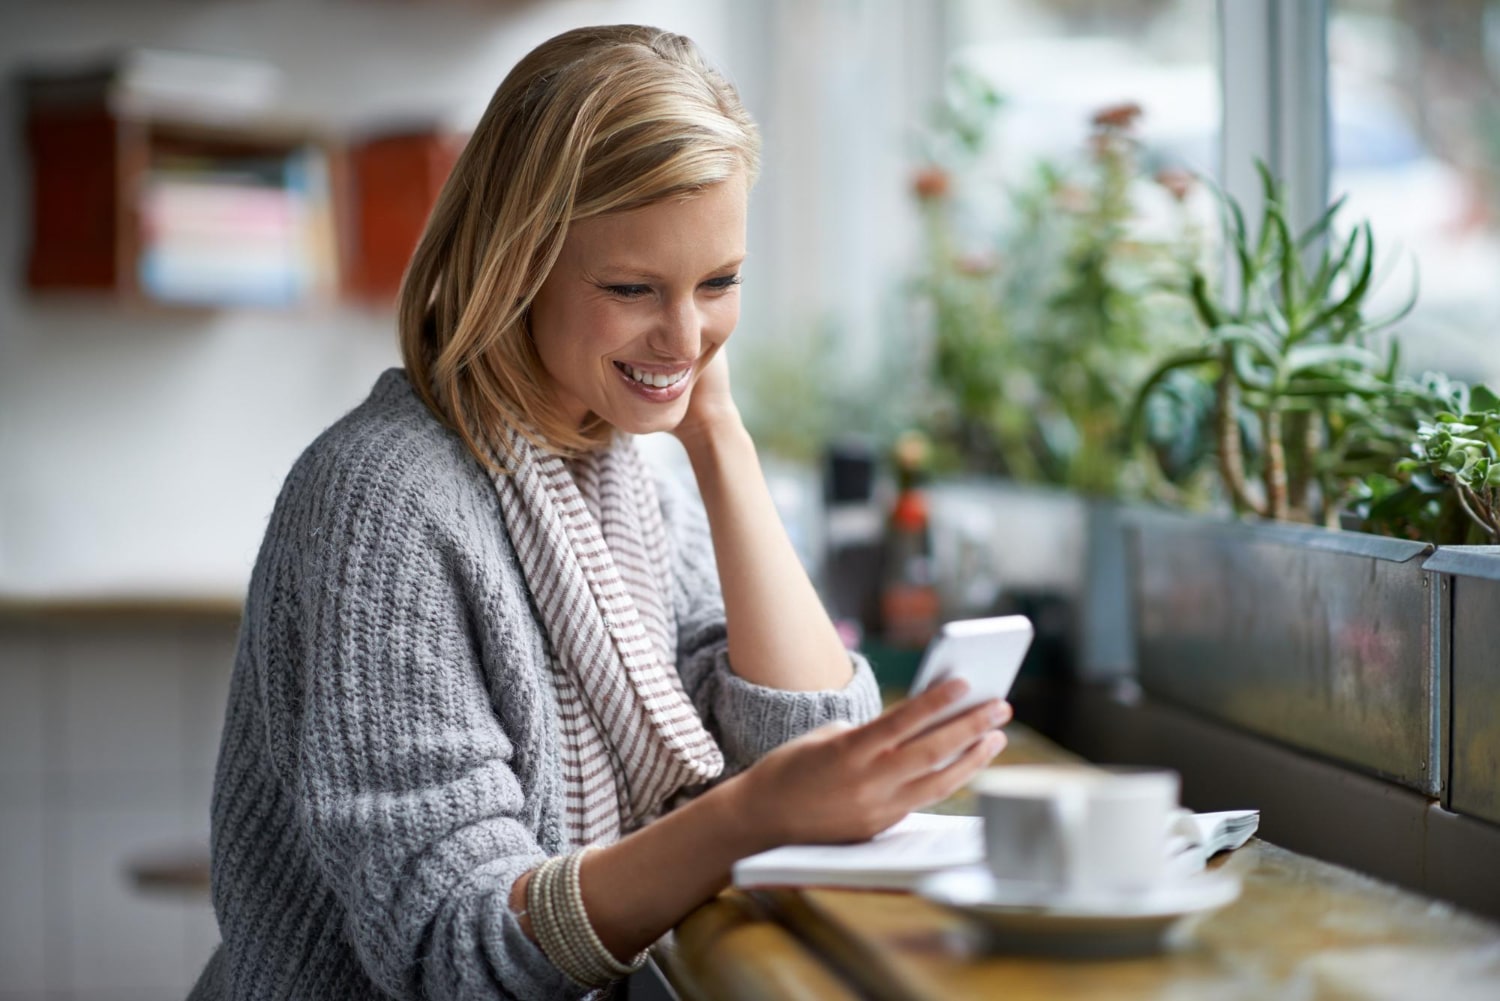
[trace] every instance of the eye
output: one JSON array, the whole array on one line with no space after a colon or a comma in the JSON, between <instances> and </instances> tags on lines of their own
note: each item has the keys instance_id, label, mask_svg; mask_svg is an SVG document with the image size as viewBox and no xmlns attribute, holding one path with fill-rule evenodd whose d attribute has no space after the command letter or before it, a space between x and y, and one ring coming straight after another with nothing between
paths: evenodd
<instances>
[{"instance_id":1,"label":"eye","mask_svg":"<svg viewBox=\"0 0 1500 1001\"><path fill-rule=\"evenodd\" d=\"M715 291L726 291L742 282L741 276L737 274L718 277L707 281L703 284L708 288Z\"/></svg>"},{"instance_id":2,"label":"eye","mask_svg":"<svg viewBox=\"0 0 1500 1001\"><path fill-rule=\"evenodd\" d=\"M635 299L650 294L652 290L649 285L632 284L630 285L614 285L600 286L611 295L623 299Z\"/></svg>"}]
</instances>

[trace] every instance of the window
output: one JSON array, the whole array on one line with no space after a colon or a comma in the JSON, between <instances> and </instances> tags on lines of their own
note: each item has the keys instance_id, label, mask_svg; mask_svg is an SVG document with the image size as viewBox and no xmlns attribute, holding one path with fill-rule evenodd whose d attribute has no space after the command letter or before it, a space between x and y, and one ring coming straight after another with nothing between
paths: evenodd
<instances>
[{"instance_id":1,"label":"window","mask_svg":"<svg viewBox=\"0 0 1500 1001\"><path fill-rule=\"evenodd\" d=\"M1421 285L1416 308L1400 328L1407 370L1439 369L1461 380L1500 383L1500 178L1500 4L1485 1L1424 3L1397 0L1333 0L1329 7L1328 56L1330 111L1330 195L1347 194L1346 225L1369 219L1386 276L1373 308L1395 308L1409 295L1414 266Z\"/></svg>"},{"instance_id":2,"label":"window","mask_svg":"<svg viewBox=\"0 0 1500 1001\"><path fill-rule=\"evenodd\" d=\"M1028 159L1074 156L1086 143L1092 115L1100 109L1134 103L1142 108L1138 129L1149 165L1183 167L1209 174L1216 173L1220 110L1214 5L1195 0L951 0L949 27L954 62L972 68L990 82L1004 101L997 140L1013 171L1022 171Z\"/></svg>"}]
</instances>

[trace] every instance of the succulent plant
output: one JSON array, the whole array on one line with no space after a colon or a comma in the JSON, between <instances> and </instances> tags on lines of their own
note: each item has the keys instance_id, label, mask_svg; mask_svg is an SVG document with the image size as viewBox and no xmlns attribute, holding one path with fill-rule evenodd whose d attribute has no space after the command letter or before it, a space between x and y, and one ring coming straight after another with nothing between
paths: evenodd
<instances>
[{"instance_id":1,"label":"succulent plant","mask_svg":"<svg viewBox=\"0 0 1500 1001\"><path fill-rule=\"evenodd\" d=\"M1500 397L1483 386L1469 391L1467 403L1458 413L1447 411L1436 413L1434 420L1420 423L1414 448L1415 456L1400 463L1397 470L1406 473L1423 473L1450 485L1463 512L1492 542L1500 543Z\"/></svg>"},{"instance_id":2,"label":"succulent plant","mask_svg":"<svg viewBox=\"0 0 1500 1001\"><path fill-rule=\"evenodd\" d=\"M1373 337L1399 320L1413 305L1416 292L1401 310L1380 320L1369 320L1363 312L1374 281L1375 242L1368 222L1359 224L1341 241L1330 239L1343 200L1334 203L1310 227L1295 235L1287 221L1282 187L1262 163L1263 210L1255 233L1248 228L1243 210L1233 197L1220 192L1224 234L1238 273L1232 296L1216 291L1201 266L1191 269L1186 287L1202 326L1199 342L1163 361L1137 392L1130 425L1138 440L1148 439L1148 417L1162 423L1161 408L1188 395L1172 387L1185 371L1215 388L1212 413L1183 413L1176 422L1212 420L1213 461L1235 510L1274 519L1312 521L1333 525L1371 462L1395 461L1389 434L1379 433L1395 382L1397 354L1393 343L1383 354L1374 349ZM1323 247L1312 265L1306 260L1321 243ZM1159 447L1147 453L1160 459Z\"/></svg>"}]
</instances>

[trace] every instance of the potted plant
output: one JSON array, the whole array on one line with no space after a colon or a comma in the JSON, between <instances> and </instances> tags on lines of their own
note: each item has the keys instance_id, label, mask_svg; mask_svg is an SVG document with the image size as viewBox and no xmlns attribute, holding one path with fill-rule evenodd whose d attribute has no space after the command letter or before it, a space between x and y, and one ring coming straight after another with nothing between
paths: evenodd
<instances>
[{"instance_id":1,"label":"potted plant","mask_svg":"<svg viewBox=\"0 0 1500 1001\"><path fill-rule=\"evenodd\" d=\"M1425 515L1451 527L1451 518L1443 519L1444 509L1457 508L1462 516L1460 541L1483 541L1490 545L1443 546L1425 562L1426 571L1437 576L1441 607L1441 634L1448 648L1442 662L1450 706L1451 751L1445 800L1449 809L1500 824L1500 659L1500 620L1495 613L1500 607L1500 398L1480 386L1465 394L1459 389L1448 396L1454 406L1422 420L1410 445L1411 456L1399 465L1391 488L1371 507L1408 525Z\"/></svg>"},{"instance_id":2,"label":"potted plant","mask_svg":"<svg viewBox=\"0 0 1500 1001\"><path fill-rule=\"evenodd\" d=\"M1119 544L1114 501L1141 491L1122 416L1151 356L1186 332L1192 317L1166 280L1199 251L1184 203L1193 193L1181 174L1165 175L1160 186L1143 169L1134 130L1141 108L1127 102L1095 114L1085 156L1074 162L1042 162L995 208L996 181L983 170L985 145L1003 102L977 76L955 73L928 152L929 163L913 184L924 226L923 265L911 288L926 320L927 340L912 353L928 359L928 407L922 422L950 476L932 489L939 562L952 568L961 611L983 611L964 579L988 574L995 586L1041 601L1058 596L1074 609L1073 648L1078 669L1088 677L1125 672L1133 654L1125 592L1123 549ZM1144 236L1137 225L1139 189L1146 185L1164 196L1176 213L1167 236ZM988 195L988 206L975 209L975 198Z\"/></svg>"},{"instance_id":3,"label":"potted plant","mask_svg":"<svg viewBox=\"0 0 1500 1001\"><path fill-rule=\"evenodd\" d=\"M1395 491L1370 506L1370 517L1379 519L1399 511L1397 500L1405 490L1417 489L1423 497L1437 495L1448 500L1463 516L1463 522L1447 529L1447 534L1455 537L1453 544L1500 544L1500 397L1482 385L1470 391L1455 383L1437 401L1451 405L1419 423L1416 443L1411 446L1412 456L1398 464L1397 473L1411 477Z\"/></svg>"},{"instance_id":4,"label":"potted plant","mask_svg":"<svg viewBox=\"0 0 1500 1001\"><path fill-rule=\"evenodd\" d=\"M1217 292L1202 270L1190 272L1187 291L1201 322L1199 339L1160 364L1143 383L1133 408L1132 427L1143 440L1148 420L1170 418L1213 444L1196 458L1213 469L1227 503L1246 520L1223 521L1153 513L1133 518L1128 535L1136 606L1141 683L1148 691L1253 732L1321 754L1435 795L1442 785L1439 598L1422 560L1435 548L1430 541L1333 530L1379 471L1396 471L1416 430L1414 417L1433 403L1422 383L1398 380L1395 348L1378 349L1377 337L1406 312L1371 321L1365 311L1374 276L1375 240L1367 222L1332 240L1340 202L1299 234L1287 224L1280 185L1262 168L1264 207L1254 228L1234 199L1224 196L1224 233L1237 273L1232 296ZM1211 406L1182 410L1180 391L1164 392L1186 378L1211 394ZM1149 465L1157 462L1156 450L1142 446Z\"/></svg>"},{"instance_id":5,"label":"potted plant","mask_svg":"<svg viewBox=\"0 0 1500 1001\"><path fill-rule=\"evenodd\" d=\"M913 283L914 297L929 317L927 343L919 352L930 360L927 429L953 468L1004 475L1016 481L1062 487L1089 496L1114 498L1139 492L1123 418L1152 357L1191 335L1192 317L1170 282L1185 260L1194 266L1202 253L1181 203L1192 191L1177 172L1162 175L1159 186L1172 194L1179 210L1166 235L1145 235L1139 228L1138 188L1157 185L1142 168L1140 144L1133 133L1142 109L1129 103L1102 109L1093 116L1086 155L1077 161L1042 161L1006 201L1005 221L992 223L965 198L966 188L990 189L998 183L980 169L988 123L1001 106L1000 99L972 76L959 73L941 119L939 151L913 183L924 225L923 267Z\"/></svg>"}]
</instances>

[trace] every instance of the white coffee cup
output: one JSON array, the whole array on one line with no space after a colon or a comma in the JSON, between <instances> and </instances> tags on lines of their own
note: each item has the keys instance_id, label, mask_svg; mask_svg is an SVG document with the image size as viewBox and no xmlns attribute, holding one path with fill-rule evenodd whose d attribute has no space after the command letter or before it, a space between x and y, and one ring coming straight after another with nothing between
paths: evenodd
<instances>
[{"instance_id":1,"label":"white coffee cup","mask_svg":"<svg viewBox=\"0 0 1500 1001\"><path fill-rule=\"evenodd\" d=\"M1151 887L1163 878L1167 863L1166 840L1176 814L1180 784L1176 772L1155 769L1109 768L1105 769L1043 765L991 767L970 780L984 821L986 857L991 873L1005 884L1043 894L1080 894L1134 892Z\"/></svg>"}]
</instances>

